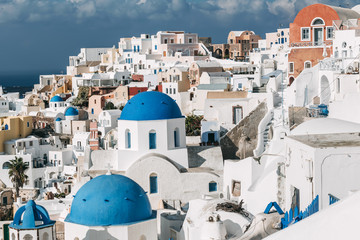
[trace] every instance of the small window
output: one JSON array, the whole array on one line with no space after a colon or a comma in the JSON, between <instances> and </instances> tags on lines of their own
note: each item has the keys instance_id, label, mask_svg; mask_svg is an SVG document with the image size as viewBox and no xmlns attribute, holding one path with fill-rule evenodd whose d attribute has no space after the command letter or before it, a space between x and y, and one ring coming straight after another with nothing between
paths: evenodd
<instances>
[{"instance_id":1,"label":"small window","mask_svg":"<svg viewBox=\"0 0 360 240\"><path fill-rule=\"evenodd\" d=\"M157 50L157 45L155 45L155 50ZM150 66L149 67L150 69Z\"/></svg>"},{"instance_id":2,"label":"small window","mask_svg":"<svg viewBox=\"0 0 360 240\"><path fill-rule=\"evenodd\" d=\"M129 129L128 128L125 132L125 147L128 149L132 148L131 147L131 133Z\"/></svg>"},{"instance_id":3,"label":"small window","mask_svg":"<svg viewBox=\"0 0 360 240\"><path fill-rule=\"evenodd\" d=\"M158 189L157 174L153 173L150 176L150 194L158 193Z\"/></svg>"},{"instance_id":4,"label":"small window","mask_svg":"<svg viewBox=\"0 0 360 240\"><path fill-rule=\"evenodd\" d=\"M156 132L153 130L152 129L149 133L149 149L156 149Z\"/></svg>"},{"instance_id":5,"label":"small window","mask_svg":"<svg viewBox=\"0 0 360 240\"><path fill-rule=\"evenodd\" d=\"M242 89L242 83L238 83L238 89Z\"/></svg>"},{"instance_id":6,"label":"small window","mask_svg":"<svg viewBox=\"0 0 360 240\"><path fill-rule=\"evenodd\" d=\"M304 41L309 41L310 39L310 28L301 28L301 40Z\"/></svg>"},{"instance_id":7,"label":"small window","mask_svg":"<svg viewBox=\"0 0 360 240\"><path fill-rule=\"evenodd\" d=\"M337 78L337 93L340 93L341 88L340 90L341 84L340 80L341 79Z\"/></svg>"},{"instance_id":8,"label":"small window","mask_svg":"<svg viewBox=\"0 0 360 240\"><path fill-rule=\"evenodd\" d=\"M232 183L232 195L236 197L239 197L241 194L241 183L242 182L238 181L233 180Z\"/></svg>"},{"instance_id":9,"label":"small window","mask_svg":"<svg viewBox=\"0 0 360 240\"><path fill-rule=\"evenodd\" d=\"M173 88L173 94L176 94L176 90L177 89Z\"/></svg>"},{"instance_id":10,"label":"small window","mask_svg":"<svg viewBox=\"0 0 360 240\"><path fill-rule=\"evenodd\" d=\"M289 64L289 73L294 73L294 64L295 63L291 62Z\"/></svg>"},{"instance_id":11,"label":"small window","mask_svg":"<svg viewBox=\"0 0 360 240\"><path fill-rule=\"evenodd\" d=\"M312 65L310 61L306 61L304 64L304 67L305 69L313 67L312 66Z\"/></svg>"},{"instance_id":12,"label":"small window","mask_svg":"<svg viewBox=\"0 0 360 240\"><path fill-rule=\"evenodd\" d=\"M217 191L217 183L213 181L209 183L209 192L213 192Z\"/></svg>"},{"instance_id":13,"label":"small window","mask_svg":"<svg viewBox=\"0 0 360 240\"><path fill-rule=\"evenodd\" d=\"M328 27L327 28L326 27L327 31L326 37L327 36L326 38L329 39L333 39L333 33L334 35L333 27Z\"/></svg>"},{"instance_id":14,"label":"small window","mask_svg":"<svg viewBox=\"0 0 360 240\"><path fill-rule=\"evenodd\" d=\"M190 38L188 39L189 43L192 43L192 38Z\"/></svg>"},{"instance_id":15,"label":"small window","mask_svg":"<svg viewBox=\"0 0 360 240\"><path fill-rule=\"evenodd\" d=\"M322 19L318 18L314 20L312 24L313 25L324 25L324 21Z\"/></svg>"},{"instance_id":16,"label":"small window","mask_svg":"<svg viewBox=\"0 0 360 240\"><path fill-rule=\"evenodd\" d=\"M30 123L28 121L27 123L27 127L30 127Z\"/></svg>"},{"instance_id":17,"label":"small window","mask_svg":"<svg viewBox=\"0 0 360 240\"><path fill-rule=\"evenodd\" d=\"M179 130L177 127L174 131L174 146L175 148L180 146L179 141L180 143L179 134Z\"/></svg>"}]
</instances>

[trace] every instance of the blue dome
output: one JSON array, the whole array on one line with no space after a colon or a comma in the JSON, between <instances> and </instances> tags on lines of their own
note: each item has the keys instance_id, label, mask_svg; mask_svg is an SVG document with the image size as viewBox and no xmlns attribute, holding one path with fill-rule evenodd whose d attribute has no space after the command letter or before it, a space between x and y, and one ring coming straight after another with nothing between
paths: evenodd
<instances>
[{"instance_id":1,"label":"blue dome","mask_svg":"<svg viewBox=\"0 0 360 240\"><path fill-rule=\"evenodd\" d=\"M71 211L64 221L87 226L99 226L120 225L124 225L136 222L150 219L154 217L152 211L150 203L146 194L142 188L135 182L126 176L118 175L101 175L91 180L81 187L75 196L71 207Z\"/></svg>"},{"instance_id":2,"label":"blue dome","mask_svg":"<svg viewBox=\"0 0 360 240\"><path fill-rule=\"evenodd\" d=\"M137 121L150 120L157 120L168 119L181 118L183 117L179 108L176 102L170 97L166 94L154 91L149 92L143 92L136 95L128 101L123 110L119 119L122 120L133 120Z\"/></svg>"},{"instance_id":3,"label":"blue dome","mask_svg":"<svg viewBox=\"0 0 360 240\"><path fill-rule=\"evenodd\" d=\"M47 226L51 226L55 224L55 221L50 220L49 214L45 208L41 206L36 204L33 200L29 200L27 204L26 205L19 208L15 214L13 222L9 225L11 227L17 229L33 229L42 228Z\"/></svg>"},{"instance_id":4,"label":"blue dome","mask_svg":"<svg viewBox=\"0 0 360 240\"><path fill-rule=\"evenodd\" d=\"M56 122L61 121L63 120L60 118L58 118L54 121L58 121Z\"/></svg>"},{"instance_id":5,"label":"blue dome","mask_svg":"<svg viewBox=\"0 0 360 240\"><path fill-rule=\"evenodd\" d=\"M64 101L61 97L56 95L57 96L52 97L50 101L51 102L63 102Z\"/></svg>"},{"instance_id":6,"label":"blue dome","mask_svg":"<svg viewBox=\"0 0 360 240\"><path fill-rule=\"evenodd\" d=\"M79 114L77 109L73 108L74 107L69 107L65 112L65 116L77 116Z\"/></svg>"}]
</instances>

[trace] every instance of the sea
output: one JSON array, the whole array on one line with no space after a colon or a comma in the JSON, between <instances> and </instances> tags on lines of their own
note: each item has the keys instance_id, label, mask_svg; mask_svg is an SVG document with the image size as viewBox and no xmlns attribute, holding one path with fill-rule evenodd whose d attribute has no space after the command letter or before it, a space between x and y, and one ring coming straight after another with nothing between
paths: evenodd
<instances>
[{"instance_id":1,"label":"sea","mask_svg":"<svg viewBox=\"0 0 360 240\"><path fill-rule=\"evenodd\" d=\"M39 82L39 75L56 74L60 74L62 70L52 70L54 71L48 70L44 71L38 70L40 71L25 71L15 72L17 71L9 72L1 72L0 70L0 86L2 86L5 93L15 92L19 92L20 93L20 97L22 98L26 92L31 92L34 86L34 84L38 84Z\"/></svg>"}]
</instances>

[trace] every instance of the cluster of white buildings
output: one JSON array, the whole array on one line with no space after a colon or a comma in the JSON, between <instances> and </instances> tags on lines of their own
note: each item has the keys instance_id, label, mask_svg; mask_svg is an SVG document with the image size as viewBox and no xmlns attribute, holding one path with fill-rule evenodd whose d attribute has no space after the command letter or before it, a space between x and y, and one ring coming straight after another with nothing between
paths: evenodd
<instances>
[{"instance_id":1,"label":"cluster of white buildings","mask_svg":"<svg viewBox=\"0 0 360 240\"><path fill-rule=\"evenodd\" d=\"M330 232L311 230L322 226L311 220L332 226L337 222L328 220L337 217L335 209L346 212L349 220L355 217L359 209L356 203L360 186L360 110L355 103L360 100L360 6L351 9L315 4L301 10L289 27L266 34L266 39L258 40L258 47L251 50L247 62L215 58L196 34L179 31L161 31L154 35L143 34L139 37L120 38L117 48L82 48L78 56L70 56L66 74L56 75L41 75L32 92L21 99L18 93L4 93L0 87L0 203L5 207L13 205L17 210L13 220L3 223L3 233L12 239L140 239L184 240L237 239L287 239L301 233L302 238L322 238L341 235L334 226ZM28 167L26 173L28 178L16 199L10 194L14 188L9 178L10 160L20 156ZM314 218L304 219L282 231L284 211L304 211L318 198ZM269 203L277 206L278 212L263 212ZM355 231L349 230L345 236L352 238ZM307 235L301 230L307 228Z\"/></svg>"}]
</instances>

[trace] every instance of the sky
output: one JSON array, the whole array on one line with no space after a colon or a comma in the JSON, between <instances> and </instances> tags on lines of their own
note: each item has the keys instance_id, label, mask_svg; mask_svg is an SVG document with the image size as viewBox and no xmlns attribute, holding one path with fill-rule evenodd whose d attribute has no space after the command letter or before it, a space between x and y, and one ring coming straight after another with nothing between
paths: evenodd
<instances>
[{"instance_id":1,"label":"sky","mask_svg":"<svg viewBox=\"0 0 360 240\"><path fill-rule=\"evenodd\" d=\"M288 27L295 17L298 11L308 5L316 3L310 0L0 0L0 73L4 72L19 73L17 72L56 73L65 72L69 56L77 55L83 47L108 47L117 46L120 37L127 37L138 36L142 33L156 34L159 30L181 30L198 33L202 37L212 37L214 43L225 43L229 31L251 30L265 38L265 32L272 32L281 26ZM319 0L318 2L335 6L352 7L359 3L358 0Z\"/></svg>"}]
</instances>

